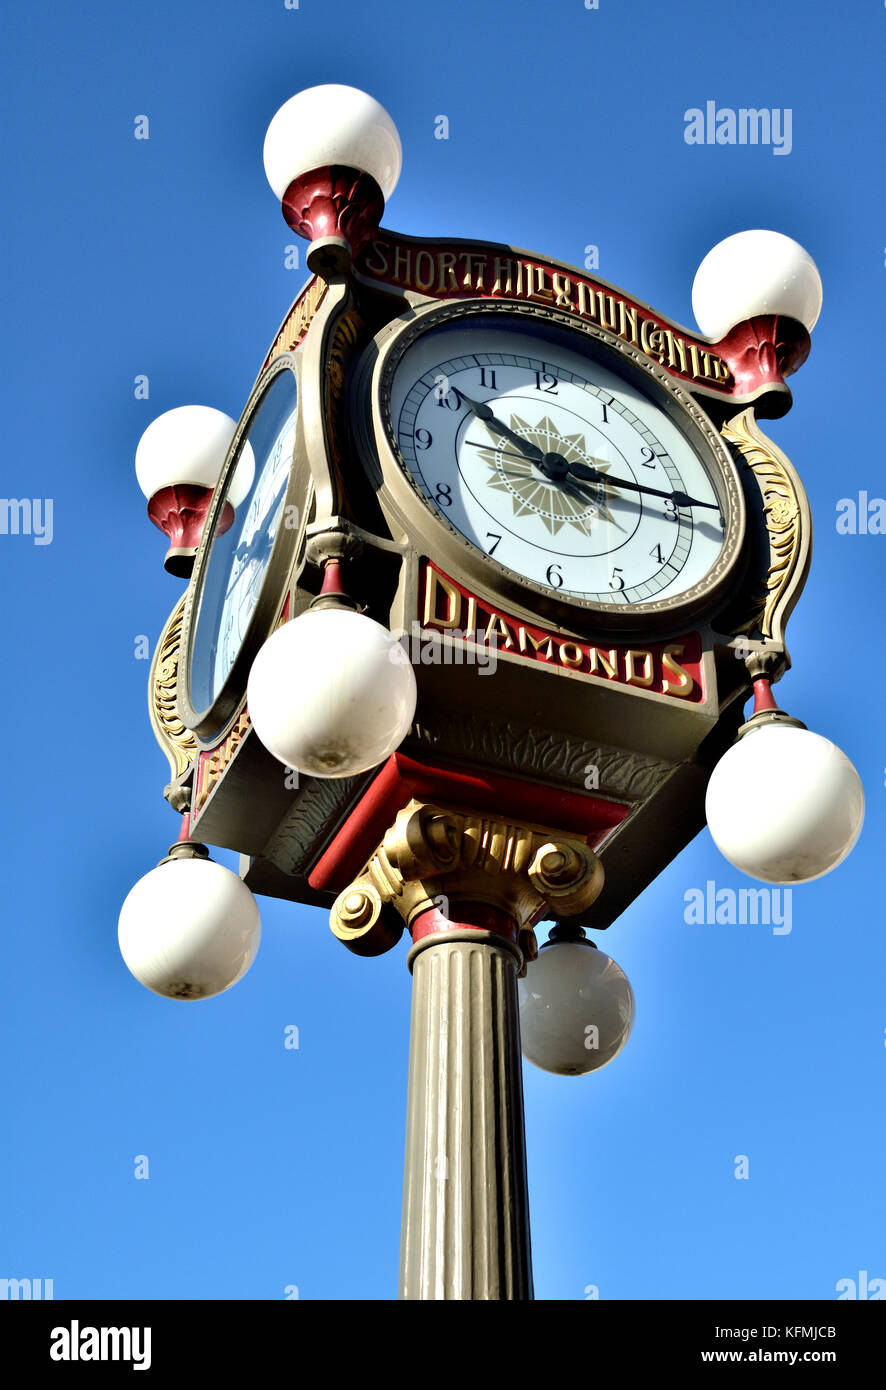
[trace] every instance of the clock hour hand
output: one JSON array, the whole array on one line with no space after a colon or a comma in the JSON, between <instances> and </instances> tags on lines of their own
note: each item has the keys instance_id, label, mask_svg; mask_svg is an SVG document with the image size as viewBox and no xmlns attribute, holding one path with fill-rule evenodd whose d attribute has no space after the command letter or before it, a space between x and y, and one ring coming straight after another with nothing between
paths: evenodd
<instances>
[{"instance_id":1,"label":"clock hour hand","mask_svg":"<svg viewBox=\"0 0 886 1390\"><path fill-rule=\"evenodd\" d=\"M693 498L681 490L667 492L629 480L615 478L607 472L576 462L569 462L567 466L568 474L591 482L600 483L657 497L673 502L678 507L700 507L720 511L720 503L706 502Z\"/></svg>"},{"instance_id":2,"label":"clock hour hand","mask_svg":"<svg viewBox=\"0 0 886 1390\"><path fill-rule=\"evenodd\" d=\"M524 458L534 463L540 463L543 457L543 451L513 431L493 414L491 409L486 403L472 400L459 389L459 394L478 419L489 427L491 432L496 431L514 444Z\"/></svg>"}]
</instances>

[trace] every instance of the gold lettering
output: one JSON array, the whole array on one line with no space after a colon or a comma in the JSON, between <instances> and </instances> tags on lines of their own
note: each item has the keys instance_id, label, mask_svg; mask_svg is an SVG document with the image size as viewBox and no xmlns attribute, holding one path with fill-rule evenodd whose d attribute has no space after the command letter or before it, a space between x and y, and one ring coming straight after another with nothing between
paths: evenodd
<instances>
[{"instance_id":1,"label":"gold lettering","mask_svg":"<svg viewBox=\"0 0 886 1390\"><path fill-rule=\"evenodd\" d=\"M393 279L401 283L411 283L412 252L411 248L405 248L396 243L394 259Z\"/></svg>"},{"instance_id":2,"label":"gold lettering","mask_svg":"<svg viewBox=\"0 0 886 1390\"><path fill-rule=\"evenodd\" d=\"M626 683L646 687L652 686L653 681L653 662L652 653L648 651L628 649L625 653L626 673ZM637 661L642 663L642 674L638 673L636 669Z\"/></svg>"},{"instance_id":3,"label":"gold lettering","mask_svg":"<svg viewBox=\"0 0 886 1390\"><path fill-rule=\"evenodd\" d=\"M597 291L597 296L599 319L602 326L616 332L617 323L616 316L616 301L613 295L605 295L603 291ZM605 313L604 304L608 301L609 310L609 317L607 318Z\"/></svg>"},{"instance_id":4,"label":"gold lettering","mask_svg":"<svg viewBox=\"0 0 886 1390\"><path fill-rule=\"evenodd\" d=\"M476 628L477 606L477 598L473 595L469 593L468 600L467 618L464 635L467 637L474 633Z\"/></svg>"},{"instance_id":5,"label":"gold lettering","mask_svg":"<svg viewBox=\"0 0 886 1390\"><path fill-rule=\"evenodd\" d=\"M429 565L426 570L425 598L423 620L423 626L445 629L458 627L460 619L462 594L452 583ZM444 617L438 616L439 598L441 592L446 599L446 612Z\"/></svg>"},{"instance_id":6,"label":"gold lettering","mask_svg":"<svg viewBox=\"0 0 886 1390\"><path fill-rule=\"evenodd\" d=\"M592 318L596 318L595 293L592 287L588 286L584 281L578 281L578 313L582 316Z\"/></svg>"},{"instance_id":7,"label":"gold lettering","mask_svg":"<svg viewBox=\"0 0 886 1390\"><path fill-rule=\"evenodd\" d=\"M641 332L641 346L648 355L656 357L659 363L663 363L667 354L667 345L664 332L659 328L653 328L650 321L644 321L643 328Z\"/></svg>"},{"instance_id":8,"label":"gold lettering","mask_svg":"<svg viewBox=\"0 0 886 1390\"><path fill-rule=\"evenodd\" d=\"M439 252L438 257L438 272L437 291L441 292L447 289L457 289L458 285L453 269L456 262L456 257L454 253L446 252Z\"/></svg>"},{"instance_id":9,"label":"gold lettering","mask_svg":"<svg viewBox=\"0 0 886 1390\"><path fill-rule=\"evenodd\" d=\"M590 670L592 674L596 674L598 670L598 663L603 669L603 673L610 679L618 679L617 649L609 649L606 657L598 647L590 647Z\"/></svg>"},{"instance_id":10,"label":"gold lettering","mask_svg":"<svg viewBox=\"0 0 886 1390\"><path fill-rule=\"evenodd\" d=\"M584 658L584 654L580 646L574 642L561 642L558 647L559 657L561 663L569 667L577 667L582 665ZM571 648L573 654L569 655L566 648Z\"/></svg>"},{"instance_id":11,"label":"gold lettering","mask_svg":"<svg viewBox=\"0 0 886 1390\"><path fill-rule=\"evenodd\" d=\"M725 382L729 382L731 374L729 369L722 359L710 353L710 359L713 379Z\"/></svg>"},{"instance_id":12,"label":"gold lettering","mask_svg":"<svg viewBox=\"0 0 886 1390\"><path fill-rule=\"evenodd\" d=\"M572 309L574 305L571 296L573 286L571 279L567 276L556 272L552 278L556 306Z\"/></svg>"},{"instance_id":13,"label":"gold lettering","mask_svg":"<svg viewBox=\"0 0 886 1390\"><path fill-rule=\"evenodd\" d=\"M693 691L695 683L690 673L674 660L674 656L683 657L684 647L680 644L671 644L664 648L662 655L662 665L664 673L663 693L686 699ZM676 683L668 678L670 676L678 677Z\"/></svg>"},{"instance_id":14,"label":"gold lettering","mask_svg":"<svg viewBox=\"0 0 886 1390\"><path fill-rule=\"evenodd\" d=\"M512 276L513 262L508 258L496 257L494 261L494 274L495 278L490 293L494 295L502 294L508 296L512 291ZM506 281L502 284L503 270L506 274Z\"/></svg>"},{"instance_id":15,"label":"gold lettering","mask_svg":"<svg viewBox=\"0 0 886 1390\"><path fill-rule=\"evenodd\" d=\"M421 249L416 252L414 268L414 281L419 289L426 290L432 287L435 277L435 268L433 256L427 249ZM422 258L426 258L428 269L428 274L423 276L420 269Z\"/></svg>"},{"instance_id":16,"label":"gold lettering","mask_svg":"<svg viewBox=\"0 0 886 1390\"><path fill-rule=\"evenodd\" d=\"M501 636L505 638L505 646L507 650L514 646L513 638L503 617L493 611L484 634L484 640L488 645L491 635L496 637Z\"/></svg>"},{"instance_id":17,"label":"gold lettering","mask_svg":"<svg viewBox=\"0 0 886 1390\"><path fill-rule=\"evenodd\" d=\"M689 351L692 363L692 374L695 378L707 375L702 365L701 359L698 348L693 344L689 344Z\"/></svg>"},{"instance_id":18,"label":"gold lettering","mask_svg":"<svg viewBox=\"0 0 886 1390\"><path fill-rule=\"evenodd\" d=\"M371 274L384 275L388 269L388 257L386 253L386 242L379 240L372 242L372 253L378 257L378 264L373 264L372 260L368 257L364 263L365 267Z\"/></svg>"},{"instance_id":19,"label":"gold lettering","mask_svg":"<svg viewBox=\"0 0 886 1390\"><path fill-rule=\"evenodd\" d=\"M682 339L678 339L671 330L665 330L668 348L668 365L684 373L688 372L686 353L686 344Z\"/></svg>"},{"instance_id":20,"label":"gold lettering","mask_svg":"<svg viewBox=\"0 0 886 1390\"><path fill-rule=\"evenodd\" d=\"M545 284L546 269L541 266L534 265L530 267L531 273L529 296L547 301L553 301L553 290Z\"/></svg>"},{"instance_id":21,"label":"gold lettering","mask_svg":"<svg viewBox=\"0 0 886 1390\"><path fill-rule=\"evenodd\" d=\"M524 654L527 650L527 643L531 644L536 653L540 653L544 659L551 659L553 652L553 645L551 636L543 637L538 640L522 625L517 630L519 651ZM544 646L547 650L541 651Z\"/></svg>"},{"instance_id":22,"label":"gold lettering","mask_svg":"<svg viewBox=\"0 0 886 1390\"><path fill-rule=\"evenodd\" d=\"M461 258L466 266L462 281L463 287L483 289L483 275L486 263L485 257L472 253L464 252ZM477 262L476 280L472 279L474 272L474 262Z\"/></svg>"},{"instance_id":23,"label":"gold lettering","mask_svg":"<svg viewBox=\"0 0 886 1390\"><path fill-rule=\"evenodd\" d=\"M619 337L634 344L638 344L638 312L636 307L629 307L619 301Z\"/></svg>"}]
</instances>

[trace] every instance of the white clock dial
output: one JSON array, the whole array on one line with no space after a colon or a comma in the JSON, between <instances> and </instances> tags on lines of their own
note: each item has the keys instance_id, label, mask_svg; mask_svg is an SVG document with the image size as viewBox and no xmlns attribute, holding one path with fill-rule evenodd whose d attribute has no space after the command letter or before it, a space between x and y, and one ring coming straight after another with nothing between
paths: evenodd
<instances>
[{"instance_id":1,"label":"white clock dial","mask_svg":"<svg viewBox=\"0 0 886 1390\"><path fill-rule=\"evenodd\" d=\"M532 326L495 326L477 316L428 330L408 347L395 369L391 391L391 418L400 455L417 488L455 530L502 565L537 585L599 605L623 606L668 600L699 584L715 564L724 547L725 516L710 473L675 420L641 387L555 334L544 338Z\"/></svg>"}]
</instances>

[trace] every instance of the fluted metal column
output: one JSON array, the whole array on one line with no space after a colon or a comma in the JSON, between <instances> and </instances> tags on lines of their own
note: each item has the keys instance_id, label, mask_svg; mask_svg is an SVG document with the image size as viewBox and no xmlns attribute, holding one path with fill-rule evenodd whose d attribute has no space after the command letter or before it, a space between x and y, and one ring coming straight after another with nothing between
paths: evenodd
<instances>
[{"instance_id":1,"label":"fluted metal column","mask_svg":"<svg viewBox=\"0 0 886 1390\"><path fill-rule=\"evenodd\" d=\"M437 919L429 935L417 933L409 958L413 979L404 1194L399 1295L403 1299L529 1299L533 1298L517 986L517 973L521 960L508 917L486 910L485 921L498 917L499 930L479 929L473 924Z\"/></svg>"}]
</instances>

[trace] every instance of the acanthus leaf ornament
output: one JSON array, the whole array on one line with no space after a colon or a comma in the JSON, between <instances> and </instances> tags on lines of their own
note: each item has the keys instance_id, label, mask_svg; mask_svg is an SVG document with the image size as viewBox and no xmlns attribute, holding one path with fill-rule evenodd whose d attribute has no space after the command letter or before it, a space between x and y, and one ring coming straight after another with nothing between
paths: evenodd
<instances>
[{"instance_id":1,"label":"acanthus leaf ornament","mask_svg":"<svg viewBox=\"0 0 886 1390\"><path fill-rule=\"evenodd\" d=\"M192 768L197 752L197 742L192 732L185 727L177 712L176 699L178 670L185 599L183 595L168 618L156 647L149 674L148 689L148 704L150 721L157 741L168 759L173 783Z\"/></svg>"},{"instance_id":2,"label":"acanthus leaf ornament","mask_svg":"<svg viewBox=\"0 0 886 1390\"><path fill-rule=\"evenodd\" d=\"M761 494L763 518L768 538L769 553L762 585L751 608L740 614L730 611L728 631L750 636L756 631L761 638L783 646L786 622L802 590L811 560L811 518L807 499L797 474L787 457L758 427L753 409L749 408L722 426L723 437L732 446L736 461L750 471Z\"/></svg>"}]
</instances>

